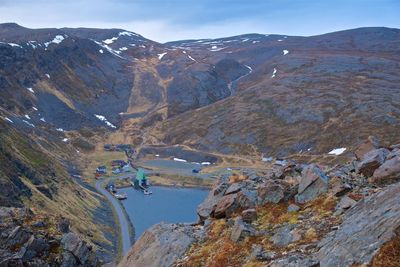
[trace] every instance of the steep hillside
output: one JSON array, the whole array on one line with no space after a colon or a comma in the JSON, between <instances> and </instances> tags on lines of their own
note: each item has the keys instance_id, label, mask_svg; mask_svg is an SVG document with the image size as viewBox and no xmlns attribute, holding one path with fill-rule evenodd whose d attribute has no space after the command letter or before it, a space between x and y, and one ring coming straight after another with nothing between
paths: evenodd
<instances>
[{"instance_id":1,"label":"steep hillside","mask_svg":"<svg viewBox=\"0 0 400 267\"><path fill-rule=\"evenodd\" d=\"M352 147L371 134L379 136L387 143L398 141L400 111L398 103L400 99L399 74L400 31L396 29L378 28L364 28L312 37L266 36L246 36L215 40L204 40L179 43L180 47L189 50L193 55L200 54L211 62L218 60L234 60L252 68L252 72L231 85L234 89L234 95L205 107L184 113L162 122L148 134L167 144L185 144L200 150L215 151L226 153L263 153L280 156L310 151L310 153L325 153L336 147Z\"/></svg>"}]
</instances>

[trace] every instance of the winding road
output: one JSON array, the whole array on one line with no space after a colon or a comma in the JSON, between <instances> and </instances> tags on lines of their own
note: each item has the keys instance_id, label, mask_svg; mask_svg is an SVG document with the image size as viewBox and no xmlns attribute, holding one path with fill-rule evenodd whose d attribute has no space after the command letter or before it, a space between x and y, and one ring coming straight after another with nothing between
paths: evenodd
<instances>
[{"instance_id":1,"label":"winding road","mask_svg":"<svg viewBox=\"0 0 400 267\"><path fill-rule=\"evenodd\" d=\"M112 205L118 217L120 229L121 238L122 242L122 247L123 255L126 255L129 250L130 249L132 244L130 239L129 226L129 220L126 216L119 201L110 194L106 189L102 187L102 185L107 183L112 180L117 179L115 178L107 178L109 179L100 180L96 182L95 186L98 191L99 192L107 198Z\"/></svg>"}]
</instances>

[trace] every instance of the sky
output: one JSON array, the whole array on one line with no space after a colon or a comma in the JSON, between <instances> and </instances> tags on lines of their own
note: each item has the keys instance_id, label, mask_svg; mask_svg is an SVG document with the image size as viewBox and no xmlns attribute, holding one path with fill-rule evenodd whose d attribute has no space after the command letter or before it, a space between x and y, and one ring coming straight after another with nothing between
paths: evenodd
<instances>
[{"instance_id":1,"label":"sky","mask_svg":"<svg viewBox=\"0 0 400 267\"><path fill-rule=\"evenodd\" d=\"M54 0L0 0L0 23L7 22L15 22L23 26L31 28L68 27L121 28L135 32L155 41L162 42L177 40L224 37L248 33L279 34L309 36L347 29L370 26L382 26L396 28L400 28L400 0L229 0L79 0L58 1Z\"/></svg>"}]
</instances>

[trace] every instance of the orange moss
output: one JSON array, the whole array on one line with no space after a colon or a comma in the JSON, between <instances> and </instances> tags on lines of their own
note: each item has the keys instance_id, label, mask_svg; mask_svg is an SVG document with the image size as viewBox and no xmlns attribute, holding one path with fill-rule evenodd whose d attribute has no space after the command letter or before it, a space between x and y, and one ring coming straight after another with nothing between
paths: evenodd
<instances>
[{"instance_id":1,"label":"orange moss","mask_svg":"<svg viewBox=\"0 0 400 267\"><path fill-rule=\"evenodd\" d=\"M400 266L400 235L398 234L397 236L390 241L385 244L381 248L379 251L372 260L371 267L396 267Z\"/></svg>"},{"instance_id":2,"label":"orange moss","mask_svg":"<svg viewBox=\"0 0 400 267\"><path fill-rule=\"evenodd\" d=\"M293 224L297 223L299 212L287 212L287 210L289 203L277 203L279 204L268 203L264 207L258 208L258 217L257 222L261 229L266 229L272 227L277 224L281 224L287 222Z\"/></svg>"},{"instance_id":3,"label":"orange moss","mask_svg":"<svg viewBox=\"0 0 400 267\"><path fill-rule=\"evenodd\" d=\"M230 177L229 182L230 183L234 183L242 181L247 180L248 177L242 174L233 173Z\"/></svg>"}]
</instances>

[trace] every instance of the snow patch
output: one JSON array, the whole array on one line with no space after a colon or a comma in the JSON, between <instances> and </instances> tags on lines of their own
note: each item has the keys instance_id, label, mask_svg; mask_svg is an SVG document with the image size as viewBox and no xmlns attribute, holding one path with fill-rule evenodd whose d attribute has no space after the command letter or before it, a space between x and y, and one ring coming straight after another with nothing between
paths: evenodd
<instances>
[{"instance_id":1,"label":"snow patch","mask_svg":"<svg viewBox=\"0 0 400 267\"><path fill-rule=\"evenodd\" d=\"M50 44L54 43L55 44L60 44L65 38L65 37L61 35L56 35L58 36L55 36L53 40L49 42L44 43L45 47L47 48Z\"/></svg>"},{"instance_id":2,"label":"snow patch","mask_svg":"<svg viewBox=\"0 0 400 267\"><path fill-rule=\"evenodd\" d=\"M183 159L177 158L173 158L174 161L182 162L186 162L188 161Z\"/></svg>"},{"instance_id":3,"label":"snow patch","mask_svg":"<svg viewBox=\"0 0 400 267\"><path fill-rule=\"evenodd\" d=\"M274 68L273 73L271 77L272 78L276 77L277 70L278 69Z\"/></svg>"},{"instance_id":4,"label":"snow patch","mask_svg":"<svg viewBox=\"0 0 400 267\"><path fill-rule=\"evenodd\" d=\"M116 128L116 126L109 122L105 117L106 116L95 114L94 116L99 119L99 120L104 122L105 124L111 128Z\"/></svg>"},{"instance_id":5,"label":"snow patch","mask_svg":"<svg viewBox=\"0 0 400 267\"><path fill-rule=\"evenodd\" d=\"M284 41L281 39L276 40L279 42L280 42Z\"/></svg>"},{"instance_id":6,"label":"snow patch","mask_svg":"<svg viewBox=\"0 0 400 267\"><path fill-rule=\"evenodd\" d=\"M214 52L220 51L227 48L228 47L222 47L218 48L217 46L212 46L210 50L209 48L209 51Z\"/></svg>"},{"instance_id":7,"label":"snow patch","mask_svg":"<svg viewBox=\"0 0 400 267\"><path fill-rule=\"evenodd\" d=\"M338 148L334 149L331 151L327 153L330 155L340 155L345 152L347 148Z\"/></svg>"},{"instance_id":8,"label":"snow patch","mask_svg":"<svg viewBox=\"0 0 400 267\"><path fill-rule=\"evenodd\" d=\"M24 115L25 118L30 120L31 119L29 115Z\"/></svg>"},{"instance_id":9,"label":"snow patch","mask_svg":"<svg viewBox=\"0 0 400 267\"><path fill-rule=\"evenodd\" d=\"M122 32L121 33L120 31L119 36L125 36L123 35L128 36L139 36L139 35L132 32L124 31Z\"/></svg>"},{"instance_id":10,"label":"snow patch","mask_svg":"<svg viewBox=\"0 0 400 267\"><path fill-rule=\"evenodd\" d=\"M60 128L56 128L56 131L63 132L64 132L64 129Z\"/></svg>"},{"instance_id":11,"label":"snow patch","mask_svg":"<svg viewBox=\"0 0 400 267\"><path fill-rule=\"evenodd\" d=\"M62 141L64 142L66 142L70 139L66 138L63 138Z\"/></svg>"},{"instance_id":12,"label":"snow patch","mask_svg":"<svg viewBox=\"0 0 400 267\"><path fill-rule=\"evenodd\" d=\"M103 54L105 52L101 49L99 49L99 53Z\"/></svg>"},{"instance_id":13,"label":"snow patch","mask_svg":"<svg viewBox=\"0 0 400 267\"><path fill-rule=\"evenodd\" d=\"M160 60L168 53L166 52L164 53L158 54L158 59Z\"/></svg>"},{"instance_id":14,"label":"snow patch","mask_svg":"<svg viewBox=\"0 0 400 267\"><path fill-rule=\"evenodd\" d=\"M47 73L44 75L49 79L50 79L50 75Z\"/></svg>"},{"instance_id":15,"label":"snow patch","mask_svg":"<svg viewBox=\"0 0 400 267\"><path fill-rule=\"evenodd\" d=\"M129 49L126 47L122 47L118 49L121 51L125 51Z\"/></svg>"},{"instance_id":16,"label":"snow patch","mask_svg":"<svg viewBox=\"0 0 400 267\"><path fill-rule=\"evenodd\" d=\"M287 50L283 50L283 55L285 55L289 53L289 51Z\"/></svg>"},{"instance_id":17,"label":"snow patch","mask_svg":"<svg viewBox=\"0 0 400 267\"><path fill-rule=\"evenodd\" d=\"M254 41L251 43L255 44L261 42L259 41Z\"/></svg>"},{"instance_id":18,"label":"snow patch","mask_svg":"<svg viewBox=\"0 0 400 267\"><path fill-rule=\"evenodd\" d=\"M4 117L4 121L5 120L11 123L14 123L12 120L7 117Z\"/></svg>"},{"instance_id":19,"label":"snow patch","mask_svg":"<svg viewBox=\"0 0 400 267\"><path fill-rule=\"evenodd\" d=\"M33 89L29 87L27 88L26 89L32 93L35 93Z\"/></svg>"},{"instance_id":20,"label":"snow patch","mask_svg":"<svg viewBox=\"0 0 400 267\"><path fill-rule=\"evenodd\" d=\"M189 59L191 59L193 61L197 62L194 58L189 55L187 55Z\"/></svg>"},{"instance_id":21,"label":"snow patch","mask_svg":"<svg viewBox=\"0 0 400 267\"><path fill-rule=\"evenodd\" d=\"M102 42L108 45L111 44L119 38L117 37L112 37L112 38L104 40Z\"/></svg>"},{"instance_id":22,"label":"snow patch","mask_svg":"<svg viewBox=\"0 0 400 267\"><path fill-rule=\"evenodd\" d=\"M41 119L40 117L40 121L45 122L46 122L43 116Z\"/></svg>"},{"instance_id":23,"label":"snow patch","mask_svg":"<svg viewBox=\"0 0 400 267\"><path fill-rule=\"evenodd\" d=\"M206 166L211 165L211 162L201 162L201 165Z\"/></svg>"},{"instance_id":24,"label":"snow patch","mask_svg":"<svg viewBox=\"0 0 400 267\"><path fill-rule=\"evenodd\" d=\"M157 154L154 156L158 157L161 155Z\"/></svg>"},{"instance_id":25,"label":"snow patch","mask_svg":"<svg viewBox=\"0 0 400 267\"><path fill-rule=\"evenodd\" d=\"M22 46L18 44L13 43L9 43L7 44L13 47L17 47L22 48Z\"/></svg>"},{"instance_id":26,"label":"snow patch","mask_svg":"<svg viewBox=\"0 0 400 267\"><path fill-rule=\"evenodd\" d=\"M25 120L22 120L23 122L30 126L34 128L35 126L35 125Z\"/></svg>"},{"instance_id":27,"label":"snow patch","mask_svg":"<svg viewBox=\"0 0 400 267\"><path fill-rule=\"evenodd\" d=\"M33 108L33 110L37 111L39 110L35 107L31 107Z\"/></svg>"}]
</instances>

